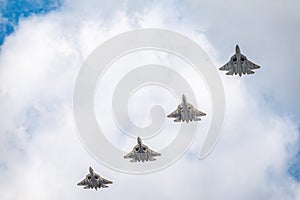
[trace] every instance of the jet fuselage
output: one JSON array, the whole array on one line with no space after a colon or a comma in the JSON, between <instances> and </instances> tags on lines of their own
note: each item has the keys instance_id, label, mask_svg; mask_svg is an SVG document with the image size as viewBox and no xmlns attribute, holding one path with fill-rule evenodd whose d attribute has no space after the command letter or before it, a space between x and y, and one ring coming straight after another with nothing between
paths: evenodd
<instances>
[{"instance_id":1,"label":"jet fuselage","mask_svg":"<svg viewBox=\"0 0 300 200\"><path fill-rule=\"evenodd\" d=\"M240 49L238 45L236 45L236 53L231 59L231 60L233 64L233 73L235 74L239 74L239 76L243 76L241 75L244 74L249 70L247 66L243 63L246 62L246 58L243 54L242 56Z\"/></svg>"}]
</instances>

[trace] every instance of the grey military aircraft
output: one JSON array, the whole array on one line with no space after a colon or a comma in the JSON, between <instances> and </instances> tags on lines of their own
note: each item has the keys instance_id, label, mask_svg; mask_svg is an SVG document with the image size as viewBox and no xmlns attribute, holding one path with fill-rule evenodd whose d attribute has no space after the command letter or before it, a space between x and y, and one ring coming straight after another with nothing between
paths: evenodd
<instances>
[{"instance_id":1,"label":"grey military aircraft","mask_svg":"<svg viewBox=\"0 0 300 200\"><path fill-rule=\"evenodd\" d=\"M85 186L82 188L87 189L93 189L93 187L96 191L99 188L105 188L109 187L105 184L110 184L114 183L101 177L97 174L96 174L92 168L93 167L89 167L89 174L85 176L87 177L76 185L81 186Z\"/></svg>"},{"instance_id":2,"label":"grey military aircraft","mask_svg":"<svg viewBox=\"0 0 300 200\"><path fill-rule=\"evenodd\" d=\"M206 114L200 111L195 108L189 103L188 103L186 98L184 94L182 96L182 103L179 104L177 108L177 109L167 116L169 118L177 118L173 121L176 122L181 122L187 121L185 122L189 123L189 121L201 121L200 116L205 116Z\"/></svg>"},{"instance_id":3,"label":"grey military aircraft","mask_svg":"<svg viewBox=\"0 0 300 200\"><path fill-rule=\"evenodd\" d=\"M254 70L253 72L252 70L261 68L259 66L247 59L247 57L242 54L238 45L236 45L236 52L230 59L230 61L223 66L218 69L224 71L229 71L225 74L228 75L233 75L233 74L237 75L242 76L242 74L254 74Z\"/></svg>"},{"instance_id":4,"label":"grey military aircraft","mask_svg":"<svg viewBox=\"0 0 300 200\"><path fill-rule=\"evenodd\" d=\"M150 149L146 145L142 144L142 141L140 137L138 137L137 140L138 144L134 146L133 150L131 152L124 156L125 159L131 159L130 162L138 162L142 161L143 162L148 161L152 161L157 160L153 157L157 156L161 156L161 154L154 151Z\"/></svg>"}]
</instances>

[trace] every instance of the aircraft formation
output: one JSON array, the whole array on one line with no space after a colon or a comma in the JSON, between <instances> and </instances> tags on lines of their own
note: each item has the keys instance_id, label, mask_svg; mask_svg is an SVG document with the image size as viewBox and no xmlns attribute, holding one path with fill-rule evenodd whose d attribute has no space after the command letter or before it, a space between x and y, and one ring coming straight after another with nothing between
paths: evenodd
<instances>
[{"instance_id":1,"label":"aircraft formation","mask_svg":"<svg viewBox=\"0 0 300 200\"><path fill-rule=\"evenodd\" d=\"M261 68L260 66L248 60L246 56L242 54L240 49L237 44L235 48L235 53L226 64L219 68L219 70L224 71L228 71L225 75L238 75L240 76L245 75L254 74L253 70ZM182 97L182 101L177 107L177 109L168 115L167 114L167 118L175 118L173 122L184 122L188 123L194 121L201 121L200 117L206 116L207 114L193 107L193 105L188 102L186 97L183 93ZM131 159L130 162L141 162L154 161L157 159L153 157L161 156L161 154L154 151L144 144L143 143L141 138L137 136L137 143L129 153L122 158L127 159ZM77 184L79 186L84 186L83 189L93 189L108 188L107 184L112 184L113 182L103 178L99 175L95 173L91 166L89 169L89 174L85 175L87 177Z\"/></svg>"}]
</instances>

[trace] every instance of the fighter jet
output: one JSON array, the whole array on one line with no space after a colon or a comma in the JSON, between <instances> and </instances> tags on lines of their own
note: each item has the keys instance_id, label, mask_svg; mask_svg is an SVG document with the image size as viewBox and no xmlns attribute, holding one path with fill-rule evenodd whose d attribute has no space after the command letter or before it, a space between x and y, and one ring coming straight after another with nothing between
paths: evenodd
<instances>
[{"instance_id":1,"label":"fighter jet","mask_svg":"<svg viewBox=\"0 0 300 200\"><path fill-rule=\"evenodd\" d=\"M105 188L109 187L105 184L110 184L114 183L101 177L97 174L96 174L92 168L93 167L89 167L89 174L85 176L87 177L76 185L81 186L85 186L82 188L87 189L93 189L93 187L96 191L99 188Z\"/></svg>"},{"instance_id":2,"label":"fighter jet","mask_svg":"<svg viewBox=\"0 0 300 200\"><path fill-rule=\"evenodd\" d=\"M230 61L223 66L218 69L224 71L229 71L225 74L228 75L233 75L233 74L237 75L242 76L242 74L254 74L254 70L253 72L252 70L261 68L259 66L247 59L247 57L242 54L238 45L236 45L236 53L231 57Z\"/></svg>"},{"instance_id":3,"label":"fighter jet","mask_svg":"<svg viewBox=\"0 0 300 200\"><path fill-rule=\"evenodd\" d=\"M205 116L206 114L200 111L195 108L189 103L188 103L186 98L184 94L182 96L182 103L179 104L176 110L167 116L169 118L177 118L173 121L176 122L181 122L187 121L185 122L189 123L189 121L201 121L200 116Z\"/></svg>"},{"instance_id":4,"label":"fighter jet","mask_svg":"<svg viewBox=\"0 0 300 200\"><path fill-rule=\"evenodd\" d=\"M157 159L153 158L153 157L157 156L161 156L161 154L154 151L150 149L146 145L142 144L142 141L140 137L138 137L137 140L138 144L134 146L133 150L131 152L124 156L125 159L131 159L130 162L137 162L143 161L141 162L149 161L153 161Z\"/></svg>"}]
</instances>

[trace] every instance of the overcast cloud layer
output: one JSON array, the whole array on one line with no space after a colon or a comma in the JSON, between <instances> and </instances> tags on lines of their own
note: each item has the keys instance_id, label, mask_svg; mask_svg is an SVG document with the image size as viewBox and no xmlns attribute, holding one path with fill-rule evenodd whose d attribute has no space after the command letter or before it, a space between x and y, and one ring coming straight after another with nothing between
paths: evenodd
<instances>
[{"instance_id":1,"label":"overcast cloud layer","mask_svg":"<svg viewBox=\"0 0 300 200\"><path fill-rule=\"evenodd\" d=\"M41 16L34 16L21 20L15 32L6 38L0 53L0 110L1 114L0 135L0 199L79 199L88 198L119 199L123 198L146 199L300 199L300 185L288 172L298 150L299 128L299 77L297 62L300 28L299 21L300 17L296 9L299 3L295 1L264 1L248 1L243 3L210 1L170 1L163 3L156 1L149 1L145 4L138 1L132 1L120 4L107 1L75 1L66 0L61 8ZM122 174L105 167L94 160L83 147L77 135L73 119L72 100L74 84L81 65L90 53L102 42L117 34L130 30L144 27L172 29L189 36L203 47L217 66L226 62L232 54L236 43L240 45L242 51L251 60L263 66L254 76L242 77L228 77L221 73L226 95L227 113L222 137L213 152L205 160L198 160L199 140L195 142L187 153L173 165L159 172L143 175ZM93 166L97 172L115 183L110 188L99 191L84 190L75 186L87 173L88 166Z\"/></svg>"}]
</instances>

